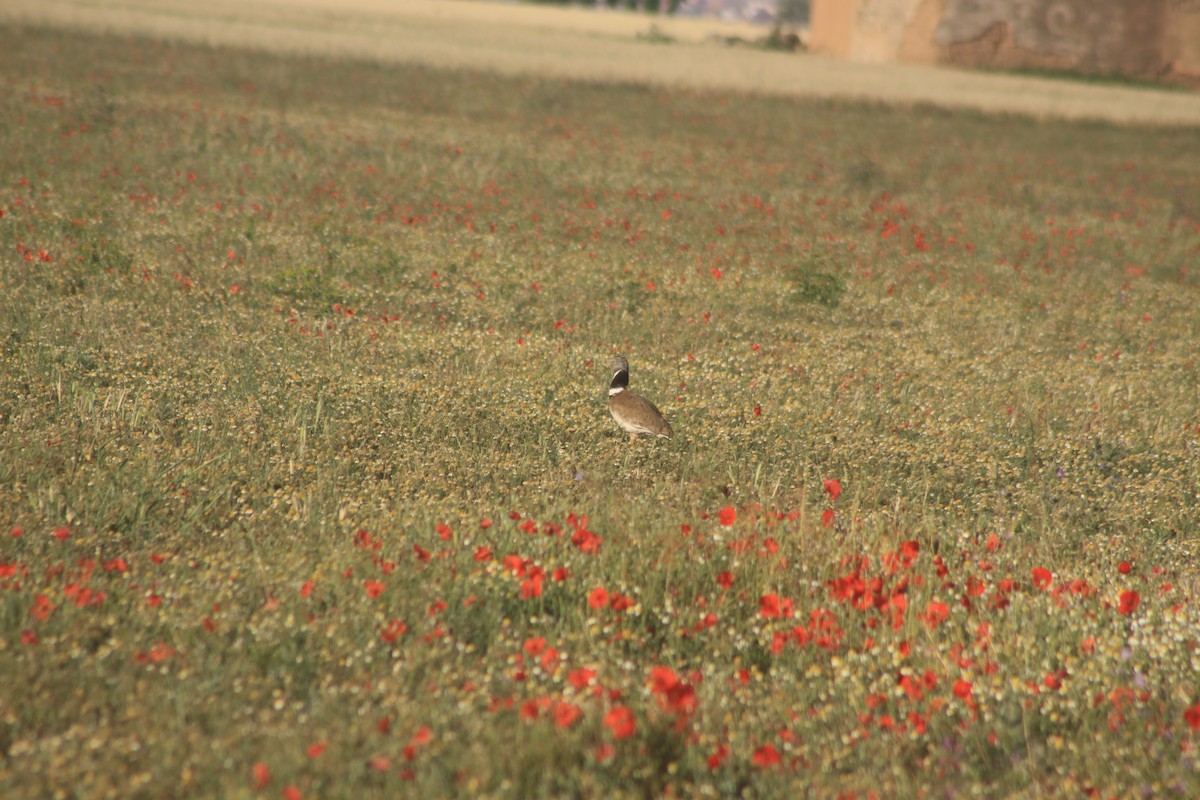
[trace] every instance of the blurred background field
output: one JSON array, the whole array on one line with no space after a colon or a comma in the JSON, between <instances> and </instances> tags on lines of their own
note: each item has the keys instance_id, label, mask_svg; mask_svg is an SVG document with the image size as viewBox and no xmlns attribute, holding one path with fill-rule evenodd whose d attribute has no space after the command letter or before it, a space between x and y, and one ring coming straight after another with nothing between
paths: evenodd
<instances>
[{"instance_id":1,"label":"blurred background field","mask_svg":"<svg viewBox=\"0 0 1200 800\"><path fill-rule=\"evenodd\" d=\"M469 0L243 0L211 0L199 5L178 0L132 0L118 4L100 4L79 0L10 0L0 8L0 19L139 34L198 43L241 46L292 54L336 56L404 64L497 71L504 74L632 83L703 90L746 91L809 97L850 97L914 104L927 103L1005 113L1157 123L1200 124L1200 94L926 66L904 63L867 64L741 46L763 38L766 28L741 22L588 10L533 4L480 2Z\"/></svg>"},{"instance_id":2,"label":"blurred background field","mask_svg":"<svg viewBox=\"0 0 1200 800\"><path fill-rule=\"evenodd\" d=\"M7 796L217 797L811 795L920 796L942 789L985 795L1195 795L1197 574L1200 287L1200 140L1190 126L1056 120L951 108L539 75L352 58L343 50L299 54L190 43L137 22L137 35L1 25L0 280L0 794ZM634 387L658 403L677 432L670 442L627 441L603 406L612 353L630 357Z\"/></svg>"}]
</instances>

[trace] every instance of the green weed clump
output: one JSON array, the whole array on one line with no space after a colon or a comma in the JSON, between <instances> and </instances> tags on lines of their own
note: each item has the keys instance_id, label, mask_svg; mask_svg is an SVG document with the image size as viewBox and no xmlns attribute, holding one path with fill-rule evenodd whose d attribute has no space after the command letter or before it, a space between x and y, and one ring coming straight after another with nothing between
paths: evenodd
<instances>
[{"instance_id":1,"label":"green weed clump","mask_svg":"<svg viewBox=\"0 0 1200 800\"><path fill-rule=\"evenodd\" d=\"M0 28L4 142L0 172L0 795L36 797L692 796L1195 795L1199 709L1196 682L1200 288L1200 142L1194 131L1065 123L854 103L654 90L260 54L11 27ZM676 437L630 443L605 410L606 365L615 351L630 357L633 385L665 411Z\"/></svg>"}]
</instances>

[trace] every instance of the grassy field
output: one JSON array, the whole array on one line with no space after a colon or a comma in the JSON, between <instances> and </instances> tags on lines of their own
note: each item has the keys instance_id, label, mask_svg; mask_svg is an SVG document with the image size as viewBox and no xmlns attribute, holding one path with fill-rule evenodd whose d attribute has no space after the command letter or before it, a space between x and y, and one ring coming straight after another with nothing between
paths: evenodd
<instances>
[{"instance_id":1,"label":"grassy field","mask_svg":"<svg viewBox=\"0 0 1200 800\"><path fill-rule=\"evenodd\" d=\"M0 795L7 797L169 797L1196 796L1200 473L1200 140L1194 129L1037 122L1027 117L578 82L262 53L0 26L0 253ZM630 444L604 408L608 358L628 355L635 387L664 409L676 437Z\"/></svg>"}]
</instances>

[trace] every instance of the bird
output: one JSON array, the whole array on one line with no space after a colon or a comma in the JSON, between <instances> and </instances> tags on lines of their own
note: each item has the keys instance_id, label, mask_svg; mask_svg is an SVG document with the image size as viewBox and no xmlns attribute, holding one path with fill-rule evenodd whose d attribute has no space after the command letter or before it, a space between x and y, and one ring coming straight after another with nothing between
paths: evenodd
<instances>
[{"instance_id":1,"label":"bird","mask_svg":"<svg viewBox=\"0 0 1200 800\"><path fill-rule=\"evenodd\" d=\"M665 438L671 437L672 429L659 410L652 402L629 389L629 365L627 359L617 354L611 361L612 376L608 391L608 397L610 413L619 427L630 434L630 442L635 441L639 432Z\"/></svg>"}]
</instances>

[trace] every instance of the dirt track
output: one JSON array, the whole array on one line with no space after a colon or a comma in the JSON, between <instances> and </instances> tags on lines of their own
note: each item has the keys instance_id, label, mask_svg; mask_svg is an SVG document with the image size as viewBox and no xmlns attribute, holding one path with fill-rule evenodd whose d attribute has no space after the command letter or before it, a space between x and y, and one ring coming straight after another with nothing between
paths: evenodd
<instances>
[{"instance_id":1,"label":"dirt track","mask_svg":"<svg viewBox=\"0 0 1200 800\"><path fill-rule=\"evenodd\" d=\"M320 54L479 69L713 89L818 96L860 97L898 103L924 103L1048 117L1093 118L1122 122L1200 125L1200 94L1100 85L946 69L848 64L827 59L728 46L711 38L760 35L759 30L743 25L647 17L621 13L459 0L210 0L201 9L184 0L128 0L118 6L87 0L7 0L0 8L0 21L16 21L139 34L221 45L247 46L282 52ZM657 43L647 36L652 24L674 41Z\"/></svg>"}]
</instances>

